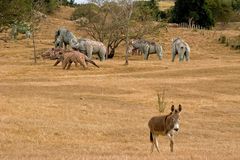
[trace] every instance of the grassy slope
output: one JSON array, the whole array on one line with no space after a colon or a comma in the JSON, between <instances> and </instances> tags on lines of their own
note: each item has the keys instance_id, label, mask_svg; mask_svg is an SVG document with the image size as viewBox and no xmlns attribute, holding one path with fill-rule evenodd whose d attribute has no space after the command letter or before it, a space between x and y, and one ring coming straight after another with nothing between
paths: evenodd
<instances>
[{"instance_id":1,"label":"grassy slope","mask_svg":"<svg viewBox=\"0 0 240 160\"><path fill-rule=\"evenodd\" d=\"M53 61L47 61L39 60L37 65L33 65L31 43L27 40L20 40L16 42L0 43L0 145L0 159L141 159L228 159L239 159L240 123L240 110L239 106L240 98L240 65L239 54L215 42L220 32L215 33L211 31L195 32L185 29L169 28L169 33L163 31L153 39L162 43L164 48L164 60L159 62L154 54L148 61L144 61L142 56L131 56L129 66L124 66L123 52L125 48L120 48L115 59L104 62L95 61L102 67L98 69L90 65L88 71L73 67L68 71L63 71L60 66L53 67ZM149 134L147 123L151 116L157 115L157 93L166 88L167 114L171 104L177 104L181 103L183 107L180 133L176 136L175 152L170 154L168 137L159 137L161 153L149 154L150 150ZM38 44L37 50L52 47L54 32L59 26L66 26L78 36L84 36L85 34L77 31L73 23L67 19L73 9L70 8L61 8L59 14L50 16L42 23L37 42ZM179 36L185 39L191 45L191 61L187 63L170 63L170 50L171 38ZM239 32L229 30L228 33L239 34Z\"/></svg>"}]
</instances>

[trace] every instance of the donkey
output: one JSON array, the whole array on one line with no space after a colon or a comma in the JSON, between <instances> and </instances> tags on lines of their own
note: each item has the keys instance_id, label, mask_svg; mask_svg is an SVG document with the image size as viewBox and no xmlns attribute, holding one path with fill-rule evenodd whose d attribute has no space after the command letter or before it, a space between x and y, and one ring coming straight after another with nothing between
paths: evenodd
<instances>
[{"instance_id":1,"label":"donkey","mask_svg":"<svg viewBox=\"0 0 240 160\"><path fill-rule=\"evenodd\" d=\"M173 146L174 142L173 137L175 133L179 131L179 119L180 113L182 109L182 106L179 104L178 110L177 108L176 110L173 104L171 108L171 113L167 115L159 116L152 117L149 121L148 124L150 131L150 140L152 144L151 148L151 152L153 152L154 147L154 145L159 153L158 141L157 138L160 135L164 136L168 136L170 141L170 148L172 153L173 151Z\"/></svg>"},{"instance_id":2,"label":"donkey","mask_svg":"<svg viewBox=\"0 0 240 160\"><path fill-rule=\"evenodd\" d=\"M190 48L188 44L183 40L180 38L176 38L172 40L172 62L174 62L175 57L178 53L179 57L179 62L182 62L184 59L184 57L186 61L189 61L190 57Z\"/></svg>"},{"instance_id":3,"label":"donkey","mask_svg":"<svg viewBox=\"0 0 240 160\"><path fill-rule=\"evenodd\" d=\"M128 54L132 53L134 50L138 50L144 54L144 59L147 60L148 60L149 55L152 54L156 53L159 57L160 61L161 60L163 55L163 51L162 46L156 43L157 42L152 42L141 39L135 39L137 40L132 40L129 45L128 50L127 49Z\"/></svg>"}]
</instances>

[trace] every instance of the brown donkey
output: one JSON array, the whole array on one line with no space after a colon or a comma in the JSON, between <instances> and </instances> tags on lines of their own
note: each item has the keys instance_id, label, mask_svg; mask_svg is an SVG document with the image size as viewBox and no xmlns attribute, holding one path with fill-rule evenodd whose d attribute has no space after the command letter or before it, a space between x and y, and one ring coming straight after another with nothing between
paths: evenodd
<instances>
[{"instance_id":1,"label":"brown donkey","mask_svg":"<svg viewBox=\"0 0 240 160\"><path fill-rule=\"evenodd\" d=\"M154 147L154 145L159 153L158 141L157 138L159 135L166 136L166 135L169 137L170 143L171 152L173 152L173 146L174 142L173 137L176 132L178 132L179 128L179 119L180 113L182 109L182 105L181 107L180 103L178 109L175 108L173 104L171 108L171 113L167 115L153 117L149 120L148 124L150 131L150 140L152 144L151 148L151 152L153 152Z\"/></svg>"}]
</instances>

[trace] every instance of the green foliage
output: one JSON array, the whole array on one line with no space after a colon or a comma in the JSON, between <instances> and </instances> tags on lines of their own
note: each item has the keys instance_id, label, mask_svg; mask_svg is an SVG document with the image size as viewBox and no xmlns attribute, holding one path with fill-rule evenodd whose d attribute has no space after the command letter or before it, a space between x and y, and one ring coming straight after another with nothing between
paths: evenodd
<instances>
[{"instance_id":1,"label":"green foliage","mask_svg":"<svg viewBox=\"0 0 240 160\"><path fill-rule=\"evenodd\" d=\"M49 12L53 12L53 11L57 6L57 0L41 0L43 1L37 0L10 0L8 1L4 0L0 0L0 32L5 28L10 27L12 23L19 22L30 21L32 13L32 9L43 12L45 11L49 13Z\"/></svg>"},{"instance_id":2,"label":"green foliage","mask_svg":"<svg viewBox=\"0 0 240 160\"><path fill-rule=\"evenodd\" d=\"M9 26L16 21L20 21L24 20L26 16L31 10L31 5L30 0L10 0L8 1L0 1L0 30L1 30L5 27Z\"/></svg>"},{"instance_id":3,"label":"green foliage","mask_svg":"<svg viewBox=\"0 0 240 160\"><path fill-rule=\"evenodd\" d=\"M168 22L170 21L173 14L173 7L170 8L164 11L160 11L159 16L161 19L162 20Z\"/></svg>"},{"instance_id":4,"label":"green foliage","mask_svg":"<svg viewBox=\"0 0 240 160\"><path fill-rule=\"evenodd\" d=\"M148 21L153 20L158 21L160 18L160 11L156 3L157 3L156 0L152 0L148 1L136 1L135 0L134 5L133 9L134 8L133 12L132 19L134 19L138 21Z\"/></svg>"},{"instance_id":5,"label":"green foliage","mask_svg":"<svg viewBox=\"0 0 240 160\"><path fill-rule=\"evenodd\" d=\"M232 5L231 1L217 0L207 0L207 4L213 15L213 17L216 21L227 22L229 21L233 13Z\"/></svg>"},{"instance_id":6,"label":"green foliage","mask_svg":"<svg viewBox=\"0 0 240 160\"><path fill-rule=\"evenodd\" d=\"M61 0L61 4L65 6L73 6L71 7L76 6L75 1L76 0Z\"/></svg>"},{"instance_id":7,"label":"green foliage","mask_svg":"<svg viewBox=\"0 0 240 160\"><path fill-rule=\"evenodd\" d=\"M234 10L240 12L240 0L233 0L232 2L232 6Z\"/></svg>"},{"instance_id":8,"label":"green foliage","mask_svg":"<svg viewBox=\"0 0 240 160\"><path fill-rule=\"evenodd\" d=\"M181 23L183 22L188 23L190 18L191 19L193 20L195 24L208 28L209 28L214 25L214 19L212 13L212 12L206 2L206 0L177 0L173 9L173 13L171 21L175 23Z\"/></svg>"},{"instance_id":9,"label":"green foliage","mask_svg":"<svg viewBox=\"0 0 240 160\"><path fill-rule=\"evenodd\" d=\"M57 0L44 0L45 8L45 9L47 13L51 13L57 8L58 4L57 5Z\"/></svg>"}]
</instances>

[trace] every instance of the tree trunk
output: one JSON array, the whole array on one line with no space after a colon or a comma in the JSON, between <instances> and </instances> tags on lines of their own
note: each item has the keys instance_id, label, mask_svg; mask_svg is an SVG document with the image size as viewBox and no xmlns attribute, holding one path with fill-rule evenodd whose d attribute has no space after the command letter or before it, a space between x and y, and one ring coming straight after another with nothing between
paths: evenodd
<instances>
[{"instance_id":1,"label":"tree trunk","mask_svg":"<svg viewBox=\"0 0 240 160\"><path fill-rule=\"evenodd\" d=\"M110 54L109 52L108 58L110 58L110 59L114 57L115 52L115 48L113 48L112 50L111 48Z\"/></svg>"},{"instance_id":2,"label":"tree trunk","mask_svg":"<svg viewBox=\"0 0 240 160\"><path fill-rule=\"evenodd\" d=\"M131 2L130 7L129 13L128 16L127 23L126 38L126 42L127 46L126 44L125 57L125 65L126 65L130 64L128 62L128 54L127 50L128 52L129 42L129 23L132 13L133 7L133 3L131 0L130 4Z\"/></svg>"},{"instance_id":3,"label":"tree trunk","mask_svg":"<svg viewBox=\"0 0 240 160\"><path fill-rule=\"evenodd\" d=\"M33 48L34 50L33 52L34 60L35 65L37 62L36 50L35 39L35 32L33 29L32 36Z\"/></svg>"}]
</instances>

